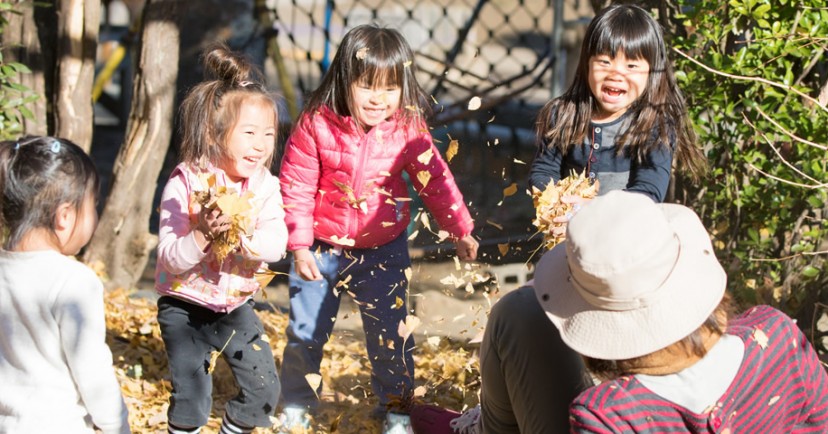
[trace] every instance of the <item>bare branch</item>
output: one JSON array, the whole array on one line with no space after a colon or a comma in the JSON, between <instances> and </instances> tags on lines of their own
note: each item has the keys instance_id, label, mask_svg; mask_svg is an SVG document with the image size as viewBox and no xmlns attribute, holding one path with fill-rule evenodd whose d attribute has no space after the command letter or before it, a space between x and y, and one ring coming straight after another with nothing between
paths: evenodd
<instances>
[{"instance_id":1,"label":"bare branch","mask_svg":"<svg viewBox=\"0 0 828 434\"><path fill-rule=\"evenodd\" d=\"M717 75L739 80L748 81L756 81L794 93L818 106L828 114L828 107L812 97L791 86L775 82L759 77L745 76L727 73L708 66L689 56L689 55L674 47L671 47L673 51L706 70Z\"/></svg>"},{"instance_id":2,"label":"bare branch","mask_svg":"<svg viewBox=\"0 0 828 434\"><path fill-rule=\"evenodd\" d=\"M820 182L818 180L808 175L793 165L783 156L781 154L778 149L770 139L764 132L759 130L748 118L743 112L743 117L746 123L762 136L768 144L774 151L777 156L782 162L786 166L801 176L813 182L818 184Z\"/></svg>"},{"instance_id":3,"label":"bare branch","mask_svg":"<svg viewBox=\"0 0 828 434\"><path fill-rule=\"evenodd\" d=\"M796 141L804 144L810 146L823 150L828 150L828 146L818 144L814 142L809 141L799 137L788 130L778 123L757 106L758 107L754 107L764 119L772 124L778 129ZM826 97L828 100L828 86L822 90L826 93Z\"/></svg>"},{"instance_id":4,"label":"bare branch","mask_svg":"<svg viewBox=\"0 0 828 434\"><path fill-rule=\"evenodd\" d=\"M751 163L747 163L750 168L754 170L767 177L786 184L794 186L799 187L810 189L816 189L828 187L828 183L820 183L813 185L804 184L791 181L781 178L775 176L767 173L755 166Z\"/></svg>"}]
</instances>

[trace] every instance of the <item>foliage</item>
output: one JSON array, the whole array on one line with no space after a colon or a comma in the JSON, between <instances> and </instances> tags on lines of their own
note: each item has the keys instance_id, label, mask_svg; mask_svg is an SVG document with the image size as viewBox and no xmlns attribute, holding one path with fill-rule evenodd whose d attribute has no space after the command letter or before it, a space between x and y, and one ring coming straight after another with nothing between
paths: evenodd
<instances>
[{"instance_id":1,"label":"foliage","mask_svg":"<svg viewBox=\"0 0 828 434\"><path fill-rule=\"evenodd\" d=\"M1 46L0 51L0 140L8 140L18 137L23 131L23 119L33 119L34 115L26 106L40 97L30 89L19 83L18 75L32 73L27 66L17 62L6 62L3 53L7 46ZM7 2L0 2L0 34L4 31L9 23L8 14L18 14L14 4Z\"/></svg>"},{"instance_id":2,"label":"foliage","mask_svg":"<svg viewBox=\"0 0 828 434\"><path fill-rule=\"evenodd\" d=\"M677 77L684 91L697 132L709 158L710 174L693 207L702 213L714 236L719 256L728 267L730 287L742 302L774 304L796 317L806 318L826 280L825 259L828 204L828 155L826 151L828 118L824 99L818 102L817 97L828 73L824 55L828 38L828 0L729 0L684 0L686 16L679 16L687 35L674 37Z\"/></svg>"}]
</instances>

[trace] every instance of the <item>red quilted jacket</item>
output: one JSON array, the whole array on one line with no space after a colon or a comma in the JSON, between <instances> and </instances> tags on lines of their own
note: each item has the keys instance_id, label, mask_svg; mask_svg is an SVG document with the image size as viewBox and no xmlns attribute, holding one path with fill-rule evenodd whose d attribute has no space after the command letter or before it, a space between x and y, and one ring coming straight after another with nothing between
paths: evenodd
<instances>
[{"instance_id":1,"label":"red quilted jacket","mask_svg":"<svg viewBox=\"0 0 828 434\"><path fill-rule=\"evenodd\" d=\"M383 245L393 240L407 228L410 218L408 190L402 172L407 172L415 187L442 229L457 237L469 235L473 229L473 222L447 165L433 144L430 134L425 127L405 126L396 116L363 133L354 126L351 118L338 116L326 106L316 113L303 115L289 138L281 165L280 178L289 234L288 250L311 247L314 238L344 248L368 248Z\"/></svg>"}]
</instances>

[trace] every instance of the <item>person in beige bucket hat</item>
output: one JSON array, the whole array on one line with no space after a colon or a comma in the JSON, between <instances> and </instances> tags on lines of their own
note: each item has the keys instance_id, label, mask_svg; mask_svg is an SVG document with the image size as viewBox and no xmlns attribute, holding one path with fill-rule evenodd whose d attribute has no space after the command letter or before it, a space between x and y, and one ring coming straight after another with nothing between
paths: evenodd
<instances>
[{"instance_id":1,"label":"person in beige bucket hat","mask_svg":"<svg viewBox=\"0 0 828 434\"><path fill-rule=\"evenodd\" d=\"M589 371L603 382L581 393L570 405L571 432L731 432L828 432L828 377L810 343L789 317L769 306L756 306L738 316L729 315L725 272L715 256L709 236L698 216L689 208L674 204L658 204L643 195L615 190L592 201L569 221L566 241L547 252L537 265L534 283L536 297L564 343L583 356Z\"/></svg>"}]
</instances>

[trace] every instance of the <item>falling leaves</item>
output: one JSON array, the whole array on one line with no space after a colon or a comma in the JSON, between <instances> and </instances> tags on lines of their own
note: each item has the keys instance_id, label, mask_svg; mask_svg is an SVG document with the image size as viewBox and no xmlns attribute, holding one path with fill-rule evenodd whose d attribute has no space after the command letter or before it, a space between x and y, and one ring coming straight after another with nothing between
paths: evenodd
<instances>
[{"instance_id":1,"label":"falling leaves","mask_svg":"<svg viewBox=\"0 0 828 434\"><path fill-rule=\"evenodd\" d=\"M229 343L231 339L235 336L237 330L233 330L230 336L220 351L211 351L210 359L207 371L210 374L212 374L215 368L215 365L218 358L223 352L226 347Z\"/></svg>"},{"instance_id":2,"label":"falling leaves","mask_svg":"<svg viewBox=\"0 0 828 434\"><path fill-rule=\"evenodd\" d=\"M498 249L501 255L501 256L505 256L508 253L509 249L509 243L505 243L503 244L497 244Z\"/></svg>"},{"instance_id":3,"label":"falling leaves","mask_svg":"<svg viewBox=\"0 0 828 434\"><path fill-rule=\"evenodd\" d=\"M421 164L425 165L429 164L432 159L434 155L433 150L430 148L419 155L418 155L417 159Z\"/></svg>"},{"instance_id":4,"label":"falling leaves","mask_svg":"<svg viewBox=\"0 0 828 434\"><path fill-rule=\"evenodd\" d=\"M306 381L313 390L316 395L318 399L317 389L318 390L322 382L322 376L318 374L314 373L309 373L305 375Z\"/></svg>"},{"instance_id":5,"label":"falling leaves","mask_svg":"<svg viewBox=\"0 0 828 434\"><path fill-rule=\"evenodd\" d=\"M590 199L597 195L599 188L599 181L592 182L583 172L579 175L573 174L557 183L551 182L543 192L533 187L532 195L536 216L532 223L538 228L538 232L543 234L544 240L543 246L548 250L565 239L565 234L555 235L553 230L566 224L552 221L557 217L563 216L572 211L574 205L560 201L563 196L572 195Z\"/></svg>"},{"instance_id":6,"label":"falling leaves","mask_svg":"<svg viewBox=\"0 0 828 434\"><path fill-rule=\"evenodd\" d=\"M458 140L454 139L452 139L449 143L448 147L446 151L446 156L447 162L451 162L451 161L457 154L459 150L459 144Z\"/></svg>"},{"instance_id":7,"label":"falling leaves","mask_svg":"<svg viewBox=\"0 0 828 434\"><path fill-rule=\"evenodd\" d=\"M336 235L332 235L330 240L335 244L341 246L346 246L353 247L355 244L355 240L348 238L347 235L342 235L344 236L340 237Z\"/></svg>"},{"instance_id":8,"label":"falling leaves","mask_svg":"<svg viewBox=\"0 0 828 434\"><path fill-rule=\"evenodd\" d=\"M421 324L421 320L417 317L413 315L407 315L404 321L400 321L398 328L398 332L399 336L403 338L404 341L407 340L417 327Z\"/></svg>"},{"instance_id":9,"label":"falling leaves","mask_svg":"<svg viewBox=\"0 0 828 434\"><path fill-rule=\"evenodd\" d=\"M766 349L768 345L769 339L767 335L765 334L763 330L757 327L754 330L752 337L762 349Z\"/></svg>"},{"instance_id":10,"label":"falling leaves","mask_svg":"<svg viewBox=\"0 0 828 434\"><path fill-rule=\"evenodd\" d=\"M416 175L416 176L418 180L422 185L424 189L428 184L431 178L431 173L427 171L419 171Z\"/></svg>"},{"instance_id":11,"label":"falling leaves","mask_svg":"<svg viewBox=\"0 0 828 434\"><path fill-rule=\"evenodd\" d=\"M469 100L468 105L468 110L472 111L476 111L477 110L481 107L481 102L482 104L481 98L477 96L474 96Z\"/></svg>"}]
</instances>

